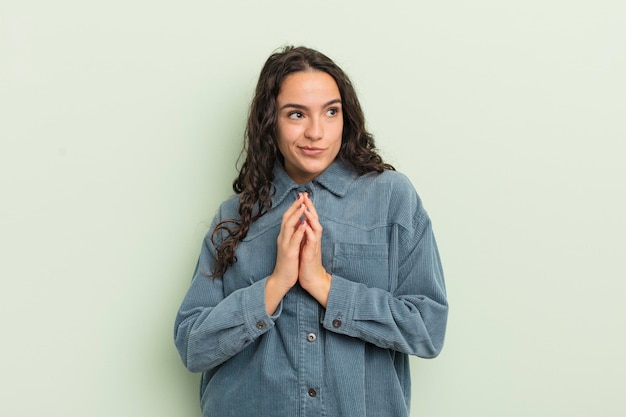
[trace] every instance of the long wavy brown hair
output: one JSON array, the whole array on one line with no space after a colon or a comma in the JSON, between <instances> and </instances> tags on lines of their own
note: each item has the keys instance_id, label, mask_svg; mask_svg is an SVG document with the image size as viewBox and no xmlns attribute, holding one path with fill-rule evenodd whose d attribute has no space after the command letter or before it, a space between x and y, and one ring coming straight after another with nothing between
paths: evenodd
<instances>
[{"instance_id":1,"label":"long wavy brown hair","mask_svg":"<svg viewBox=\"0 0 626 417\"><path fill-rule=\"evenodd\" d=\"M287 46L272 54L267 60L261 71L253 100L250 107L244 138L244 144L239 160L245 159L233 184L233 191L239 195L239 219L226 219L217 224L210 238L216 250L216 257L213 277L223 276L227 269L237 261L235 251L238 244L247 235L250 225L272 208L272 198L275 190L273 184L273 168L276 161L284 162L283 157L277 148L276 127L278 114L276 100L283 81L290 74L303 71L321 71L331 75L337 84L341 96L343 117L344 122L341 145L338 158L360 175L374 171L394 170L394 167L384 162L376 150L373 137L365 128L365 118L353 85L343 70L324 54L310 48Z\"/></svg>"}]
</instances>

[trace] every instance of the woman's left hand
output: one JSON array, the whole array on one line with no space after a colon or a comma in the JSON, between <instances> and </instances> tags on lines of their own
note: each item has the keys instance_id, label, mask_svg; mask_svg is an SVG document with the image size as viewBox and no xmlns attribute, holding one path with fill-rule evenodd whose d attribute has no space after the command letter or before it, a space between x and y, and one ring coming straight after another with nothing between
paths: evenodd
<instances>
[{"instance_id":1,"label":"woman's left hand","mask_svg":"<svg viewBox=\"0 0 626 417\"><path fill-rule=\"evenodd\" d=\"M322 264L322 252L321 245L323 229L319 221L319 217L313 203L305 192L303 205L305 205L304 215L306 222L305 234L301 248L298 280L303 289L310 293L322 306L326 307L332 277L326 271Z\"/></svg>"}]
</instances>

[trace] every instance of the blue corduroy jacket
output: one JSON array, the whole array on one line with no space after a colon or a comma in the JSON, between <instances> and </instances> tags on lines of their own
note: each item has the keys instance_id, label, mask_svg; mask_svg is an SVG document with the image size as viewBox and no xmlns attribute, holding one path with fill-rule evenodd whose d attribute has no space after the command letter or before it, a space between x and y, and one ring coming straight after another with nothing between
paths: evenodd
<instances>
[{"instance_id":1,"label":"blue corduroy jacket","mask_svg":"<svg viewBox=\"0 0 626 417\"><path fill-rule=\"evenodd\" d=\"M375 172L360 176L339 161L335 162L313 181L300 185L293 182L278 163L274 170L275 191L272 209L251 225L246 238L236 247L237 262L220 278L210 278L214 265L215 250L210 238L213 228L220 220L238 217L238 196L233 196L222 204L204 241L194 276L175 321L175 343L185 366L192 371L201 372L201 405L204 417L303 417L307 416L358 417L405 417L409 415L410 397L410 375L408 355L430 358L437 356L443 347L448 308L443 272L430 220L413 186L405 176L395 171ZM322 262L332 279L327 308L323 307L297 284L287 293L274 315L267 315L264 303L265 282L275 266L277 238L284 212L302 190L309 192L323 227Z\"/></svg>"}]
</instances>

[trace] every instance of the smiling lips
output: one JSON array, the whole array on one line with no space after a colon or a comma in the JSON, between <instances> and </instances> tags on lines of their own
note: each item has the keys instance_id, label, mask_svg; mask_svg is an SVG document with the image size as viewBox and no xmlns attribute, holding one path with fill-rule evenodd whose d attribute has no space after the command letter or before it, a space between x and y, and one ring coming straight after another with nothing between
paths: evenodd
<instances>
[{"instance_id":1,"label":"smiling lips","mask_svg":"<svg viewBox=\"0 0 626 417\"><path fill-rule=\"evenodd\" d=\"M325 149L321 148L313 147L299 147L302 153L308 156L317 156L324 152Z\"/></svg>"}]
</instances>

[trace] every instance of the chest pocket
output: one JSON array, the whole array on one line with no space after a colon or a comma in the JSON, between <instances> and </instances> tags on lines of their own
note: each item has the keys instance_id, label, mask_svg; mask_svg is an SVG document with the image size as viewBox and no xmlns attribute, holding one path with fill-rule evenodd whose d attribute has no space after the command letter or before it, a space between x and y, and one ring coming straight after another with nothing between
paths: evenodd
<instances>
[{"instance_id":1,"label":"chest pocket","mask_svg":"<svg viewBox=\"0 0 626 417\"><path fill-rule=\"evenodd\" d=\"M376 244L360 244L354 243L336 242L334 245L332 267L333 273L346 279L356 282L362 283L371 288L379 288L388 291L390 290L389 263L388 244L384 243Z\"/></svg>"}]
</instances>

